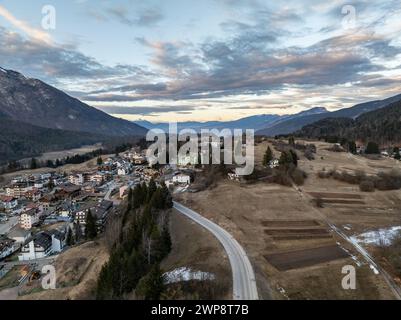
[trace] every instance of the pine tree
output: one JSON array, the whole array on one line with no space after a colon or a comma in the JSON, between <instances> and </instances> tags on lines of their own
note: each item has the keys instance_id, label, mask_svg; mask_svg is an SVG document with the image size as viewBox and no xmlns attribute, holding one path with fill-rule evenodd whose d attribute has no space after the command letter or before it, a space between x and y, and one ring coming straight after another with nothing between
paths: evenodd
<instances>
[{"instance_id":1,"label":"pine tree","mask_svg":"<svg viewBox=\"0 0 401 320\"><path fill-rule=\"evenodd\" d=\"M393 154L394 152L394 158L397 160L401 160L400 150L399 147L394 147Z\"/></svg>"},{"instance_id":2,"label":"pine tree","mask_svg":"<svg viewBox=\"0 0 401 320\"><path fill-rule=\"evenodd\" d=\"M66 241L67 246L73 246L75 243L74 236L73 238L73 233L70 227L68 227Z\"/></svg>"},{"instance_id":3,"label":"pine tree","mask_svg":"<svg viewBox=\"0 0 401 320\"><path fill-rule=\"evenodd\" d=\"M163 254L166 255L170 253L172 248L172 243L169 228L168 223L163 229L161 235L161 239L163 247Z\"/></svg>"},{"instance_id":4,"label":"pine tree","mask_svg":"<svg viewBox=\"0 0 401 320\"><path fill-rule=\"evenodd\" d=\"M92 240L96 238L97 234L97 230L96 221L90 210L88 210L86 217L85 233L86 239Z\"/></svg>"},{"instance_id":5,"label":"pine tree","mask_svg":"<svg viewBox=\"0 0 401 320\"><path fill-rule=\"evenodd\" d=\"M160 300L162 294L165 290L165 283L164 285L165 280L162 272L159 265L157 263L151 270L147 275L140 280L136 289L136 295L146 300Z\"/></svg>"},{"instance_id":6,"label":"pine tree","mask_svg":"<svg viewBox=\"0 0 401 320\"><path fill-rule=\"evenodd\" d=\"M169 209L173 208L173 201L172 196L166 184L164 182L162 185L162 190L163 198L164 202L163 209Z\"/></svg>"},{"instance_id":7,"label":"pine tree","mask_svg":"<svg viewBox=\"0 0 401 320\"><path fill-rule=\"evenodd\" d=\"M269 146L266 151L264 155L263 162L263 166L268 166L273 159L273 153L270 147L271 146Z\"/></svg>"},{"instance_id":8,"label":"pine tree","mask_svg":"<svg viewBox=\"0 0 401 320\"><path fill-rule=\"evenodd\" d=\"M30 169L37 169L38 167L37 159L36 158L32 158L31 161L30 165Z\"/></svg>"},{"instance_id":9,"label":"pine tree","mask_svg":"<svg viewBox=\"0 0 401 320\"><path fill-rule=\"evenodd\" d=\"M149 183L147 190L146 202L149 203L152 199L153 195L157 190L157 186L153 178L152 178Z\"/></svg>"},{"instance_id":10,"label":"pine tree","mask_svg":"<svg viewBox=\"0 0 401 320\"><path fill-rule=\"evenodd\" d=\"M74 224L75 238L75 242L78 243L81 241L82 237L82 229L79 221L78 219L77 223Z\"/></svg>"},{"instance_id":11,"label":"pine tree","mask_svg":"<svg viewBox=\"0 0 401 320\"><path fill-rule=\"evenodd\" d=\"M298 156L295 150L291 149L289 150L291 151L289 151L291 155L292 163L295 164L293 165L297 167L298 165Z\"/></svg>"},{"instance_id":12,"label":"pine tree","mask_svg":"<svg viewBox=\"0 0 401 320\"><path fill-rule=\"evenodd\" d=\"M161 188L157 188L153 194L152 198L150 202L151 207L157 209L163 209L164 207L164 196Z\"/></svg>"},{"instance_id":13,"label":"pine tree","mask_svg":"<svg viewBox=\"0 0 401 320\"><path fill-rule=\"evenodd\" d=\"M131 210L133 207L133 192L132 188L129 188L128 193L128 197L127 201L128 205L128 209Z\"/></svg>"},{"instance_id":14,"label":"pine tree","mask_svg":"<svg viewBox=\"0 0 401 320\"><path fill-rule=\"evenodd\" d=\"M354 141L349 141L348 144L348 151L353 154L356 154L357 151L356 144Z\"/></svg>"},{"instance_id":15,"label":"pine tree","mask_svg":"<svg viewBox=\"0 0 401 320\"><path fill-rule=\"evenodd\" d=\"M103 160L101 156L100 155L97 159L97 165L100 166L103 164Z\"/></svg>"},{"instance_id":16,"label":"pine tree","mask_svg":"<svg viewBox=\"0 0 401 320\"><path fill-rule=\"evenodd\" d=\"M366 154L380 154L379 145L377 143L373 142L369 142L365 151Z\"/></svg>"}]
</instances>

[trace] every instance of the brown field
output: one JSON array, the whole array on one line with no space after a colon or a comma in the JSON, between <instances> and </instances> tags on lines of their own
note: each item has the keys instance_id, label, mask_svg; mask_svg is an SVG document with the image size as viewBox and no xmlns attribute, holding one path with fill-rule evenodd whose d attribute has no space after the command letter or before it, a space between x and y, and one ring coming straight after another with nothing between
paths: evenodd
<instances>
[{"instance_id":1,"label":"brown field","mask_svg":"<svg viewBox=\"0 0 401 320\"><path fill-rule=\"evenodd\" d=\"M348 235L354 235L369 230L401 224L401 195L399 191L378 191L367 194L360 192L358 185L352 185L332 179L320 179L316 174L324 168L342 170L345 165L350 172L361 170L368 174L376 174L383 170L390 170L397 166L401 169L401 164L389 159L374 160L342 153L337 153L326 150L329 145L322 142L314 142L317 147L316 161L309 161L300 153L299 167L309 175L302 187L286 187L265 182L243 185L227 180L220 181L215 188L197 193L180 194L178 200L220 225L232 234L244 247L255 270L258 288L261 299L393 299L394 295L381 275L375 275L360 255L346 242L333 232L319 233L314 238L312 229L328 229L328 220ZM337 243L354 255L309 266L300 265L295 269L283 272L276 269L265 256L287 252L308 250L317 248L336 246ZM343 276L341 272L344 265L354 265L357 269L358 288L354 291L342 290L341 281ZM256 166L260 167L268 142L264 142L255 147ZM322 197L324 201L324 208L317 208L312 200L316 197ZM270 145L276 156L281 155ZM298 229L306 229L301 235ZM360 261L357 266L355 260Z\"/></svg>"},{"instance_id":2,"label":"brown field","mask_svg":"<svg viewBox=\"0 0 401 320\"><path fill-rule=\"evenodd\" d=\"M365 203L364 201L354 200L336 199L322 199L323 203L326 204L351 204L360 205L364 205Z\"/></svg>"},{"instance_id":3,"label":"brown field","mask_svg":"<svg viewBox=\"0 0 401 320\"><path fill-rule=\"evenodd\" d=\"M207 299L232 299L232 284L231 269L228 258L223 248L216 238L203 228L179 213L173 210L170 222L173 247L172 251L165 261L163 261L162 266L163 270L167 271L171 271L177 268L186 267L196 271L208 272L214 274L216 278L208 289L216 291L213 295L206 295ZM182 295L180 296L173 296L174 299L193 299L192 295ZM198 241L193 241L193 239L198 239ZM201 290L205 291L204 286Z\"/></svg>"},{"instance_id":4,"label":"brown field","mask_svg":"<svg viewBox=\"0 0 401 320\"><path fill-rule=\"evenodd\" d=\"M321 198L328 199L332 198L337 199L363 199L362 195L358 194L341 193L337 193L319 192L308 192L308 194L315 198Z\"/></svg>"},{"instance_id":5,"label":"brown field","mask_svg":"<svg viewBox=\"0 0 401 320\"><path fill-rule=\"evenodd\" d=\"M279 228L298 227L310 227L322 225L317 221L315 220L266 220L261 222L263 226L270 228Z\"/></svg>"},{"instance_id":6,"label":"brown field","mask_svg":"<svg viewBox=\"0 0 401 320\"><path fill-rule=\"evenodd\" d=\"M92 145L84 146L78 148L49 152L47 152L38 157L35 158L39 160L39 161L43 161L61 159L65 158L69 156L80 155L102 148L102 143ZM21 160L21 162L25 163L29 163L31 159L32 158L29 158Z\"/></svg>"},{"instance_id":7,"label":"brown field","mask_svg":"<svg viewBox=\"0 0 401 320\"><path fill-rule=\"evenodd\" d=\"M42 290L33 293L20 296L19 299L26 300L91 300L95 298L95 291L97 279L100 271L102 267L108 260L109 255L105 245L102 239L97 242L89 242L73 248L58 256L54 264L57 274L57 289L44 291Z\"/></svg>"},{"instance_id":8,"label":"brown field","mask_svg":"<svg viewBox=\"0 0 401 320\"><path fill-rule=\"evenodd\" d=\"M343 259L349 257L347 253L337 245L308 249L265 255L266 260L280 271L285 271L295 269L303 268L339 259Z\"/></svg>"},{"instance_id":9,"label":"brown field","mask_svg":"<svg viewBox=\"0 0 401 320\"><path fill-rule=\"evenodd\" d=\"M60 173L83 172L92 170L97 168L97 160L96 158L80 164L69 164L56 168L58 169L50 168L46 167L32 170L23 170L15 172L5 174L1 175L0 183L0 187L5 185L9 183L9 182L16 177L21 176L34 174L49 173L53 173L55 172ZM103 161L112 155L102 155Z\"/></svg>"}]
</instances>

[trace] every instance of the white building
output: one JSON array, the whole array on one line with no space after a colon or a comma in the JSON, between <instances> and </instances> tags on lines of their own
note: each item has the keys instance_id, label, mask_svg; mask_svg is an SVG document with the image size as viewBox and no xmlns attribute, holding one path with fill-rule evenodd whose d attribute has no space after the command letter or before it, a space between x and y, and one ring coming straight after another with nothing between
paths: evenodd
<instances>
[{"instance_id":1,"label":"white building","mask_svg":"<svg viewBox=\"0 0 401 320\"><path fill-rule=\"evenodd\" d=\"M31 209L22 213L20 216L20 227L26 230L30 230L34 224L38 222L39 220L39 215L35 209Z\"/></svg>"},{"instance_id":2,"label":"white building","mask_svg":"<svg viewBox=\"0 0 401 320\"><path fill-rule=\"evenodd\" d=\"M279 167L279 160L275 159L273 161L272 159L269 163L269 167L273 169L274 168Z\"/></svg>"},{"instance_id":3,"label":"white building","mask_svg":"<svg viewBox=\"0 0 401 320\"><path fill-rule=\"evenodd\" d=\"M196 154L189 154L184 156L182 155L178 155L178 159L177 163L179 166L196 165L199 163L199 157L198 153L194 153Z\"/></svg>"},{"instance_id":4,"label":"white building","mask_svg":"<svg viewBox=\"0 0 401 320\"><path fill-rule=\"evenodd\" d=\"M95 173L97 174L93 174L89 177L89 181L91 182L95 182L100 184L101 183L105 180L103 174Z\"/></svg>"},{"instance_id":5,"label":"white building","mask_svg":"<svg viewBox=\"0 0 401 320\"><path fill-rule=\"evenodd\" d=\"M37 234L26 243L21 249L21 253L18 257L19 261L23 261L39 259L46 257L52 253L52 236L46 232L42 232Z\"/></svg>"},{"instance_id":6,"label":"white building","mask_svg":"<svg viewBox=\"0 0 401 320\"><path fill-rule=\"evenodd\" d=\"M191 183L191 179L190 175L185 174L181 173L176 175L172 178L173 183L185 184L189 185Z\"/></svg>"},{"instance_id":7,"label":"white building","mask_svg":"<svg viewBox=\"0 0 401 320\"><path fill-rule=\"evenodd\" d=\"M71 184L78 185L83 185L85 181L84 175L82 174L71 174L68 179Z\"/></svg>"},{"instance_id":8,"label":"white building","mask_svg":"<svg viewBox=\"0 0 401 320\"><path fill-rule=\"evenodd\" d=\"M16 244L20 246L21 245L25 243L31 236L31 232L28 230L23 229L18 226L14 226L7 235L9 238L15 240Z\"/></svg>"},{"instance_id":9,"label":"white building","mask_svg":"<svg viewBox=\"0 0 401 320\"><path fill-rule=\"evenodd\" d=\"M118 168L117 174L120 176L124 176L129 174L129 169L125 167L122 167Z\"/></svg>"}]
</instances>

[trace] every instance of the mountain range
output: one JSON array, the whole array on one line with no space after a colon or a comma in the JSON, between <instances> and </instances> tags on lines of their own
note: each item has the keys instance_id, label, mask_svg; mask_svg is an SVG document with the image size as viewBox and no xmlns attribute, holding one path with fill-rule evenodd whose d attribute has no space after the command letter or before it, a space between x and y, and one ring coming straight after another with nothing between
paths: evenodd
<instances>
[{"instance_id":1,"label":"mountain range","mask_svg":"<svg viewBox=\"0 0 401 320\"><path fill-rule=\"evenodd\" d=\"M13 120L31 124L40 127L64 130L86 132L109 136L145 135L147 130L131 122L124 120L115 118L101 111L89 106L59 90L39 80L28 78L17 72L0 68L0 115Z\"/></svg>"},{"instance_id":2,"label":"mountain range","mask_svg":"<svg viewBox=\"0 0 401 320\"><path fill-rule=\"evenodd\" d=\"M78 147L84 144L102 142L112 138L131 137L143 137L149 129L158 128L168 131L168 123L153 123L146 121L140 121L132 122L116 118L94 108L39 80L28 78L15 71L0 68L0 162L24 158L45 152ZM385 99L362 103L349 108L331 112L321 107L314 108L292 115L265 114L252 116L232 121L184 122L178 124L178 129L191 128L199 132L202 129L254 129L257 135L263 135L272 136L297 132L304 135L316 137L326 134L341 135L356 139L370 137L378 135L387 141L395 141L399 138L398 134L401 114L399 114L401 95Z\"/></svg>"},{"instance_id":3,"label":"mountain range","mask_svg":"<svg viewBox=\"0 0 401 320\"><path fill-rule=\"evenodd\" d=\"M371 142L375 142L382 146L392 146L401 144L401 96L399 100L377 110L364 113L354 119L349 117L337 118L328 118L317 121L304 127L295 133L295 135L314 139L332 137L345 138L349 140L360 141L366 143Z\"/></svg>"},{"instance_id":4,"label":"mountain range","mask_svg":"<svg viewBox=\"0 0 401 320\"><path fill-rule=\"evenodd\" d=\"M75 148L83 145L114 140L119 137L129 137L144 136L148 130L126 120L118 119L87 105L59 90L39 80L28 78L15 71L0 68L0 163L12 160L16 160L27 157L39 155L44 152Z\"/></svg>"},{"instance_id":5,"label":"mountain range","mask_svg":"<svg viewBox=\"0 0 401 320\"><path fill-rule=\"evenodd\" d=\"M278 125L283 122L300 117L322 114L327 114L328 112L325 108L317 107L299 113L294 115L282 115L270 114L256 115L232 121L225 121L227 122L219 121L197 122L182 122L177 124L178 130L187 129L192 129L199 131L202 129L216 129L221 130L225 128L230 129L240 129L244 130L249 129L253 129L256 131L264 129L270 126ZM167 131L169 127L169 123L153 123L144 120L135 121L136 124L149 129L153 129L158 128Z\"/></svg>"},{"instance_id":6,"label":"mountain range","mask_svg":"<svg viewBox=\"0 0 401 320\"><path fill-rule=\"evenodd\" d=\"M320 113L294 117L291 119L287 119L278 123L274 123L261 130L257 131L256 134L260 135L273 136L283 134L289 134L301 129L303 127L307 125L326 118L348 118L355 119L361 115L368 112L380 109L390 104L401 100L401 94L383 100L379 100L358 104L354 106L349 108L345 108L337 111L326 113Z\"/></svg>"},{"instance_id":7,"label":"mountain range","mask_svg":"<svg viewBox=\"0 0 401 320\"><path fill-rule=\"evenodd\" d=\"M349 108L345 108L337 111L331 112L324 108L320 107L313 108L293 115L282 115L268 114L251 116L233 121L221 122L217 121L203 122L184 122L178 123L178 130L189 128L199 131L202 129L214 129L222 130L223 128L234 129L254 129L257 135L273 136L286 134L290 134L318 121L330 118L333 119L355 119L366 113L384 108L390 104L401 100L401 94L386 99L367 102L359 104ZM169 123L153 123L141 120L134 122L137 124L148 129L158 128L167 131Z\"/></svg>"}]
</instances>

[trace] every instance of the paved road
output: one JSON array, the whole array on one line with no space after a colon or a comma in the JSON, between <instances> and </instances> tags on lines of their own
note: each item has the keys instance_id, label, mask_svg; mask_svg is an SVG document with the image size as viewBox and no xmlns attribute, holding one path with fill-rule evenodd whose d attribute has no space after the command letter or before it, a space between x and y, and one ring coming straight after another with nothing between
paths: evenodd
<instances>
[{"instance_id":1,"label":"paved road","mask_svg":"<svg viewBox=\"0 0 401 320\"><path fill-rule=\"evenodd\" d=\"M190 209L174 201L174 208L178 211L191 219L212 233L220 242L223 246L229 258L233 275L233 300L259 300L256 284L255 275L251 264L244 250L238 242L225 230L216 224L207 219Z\"/></svg>"}]
</instances>

